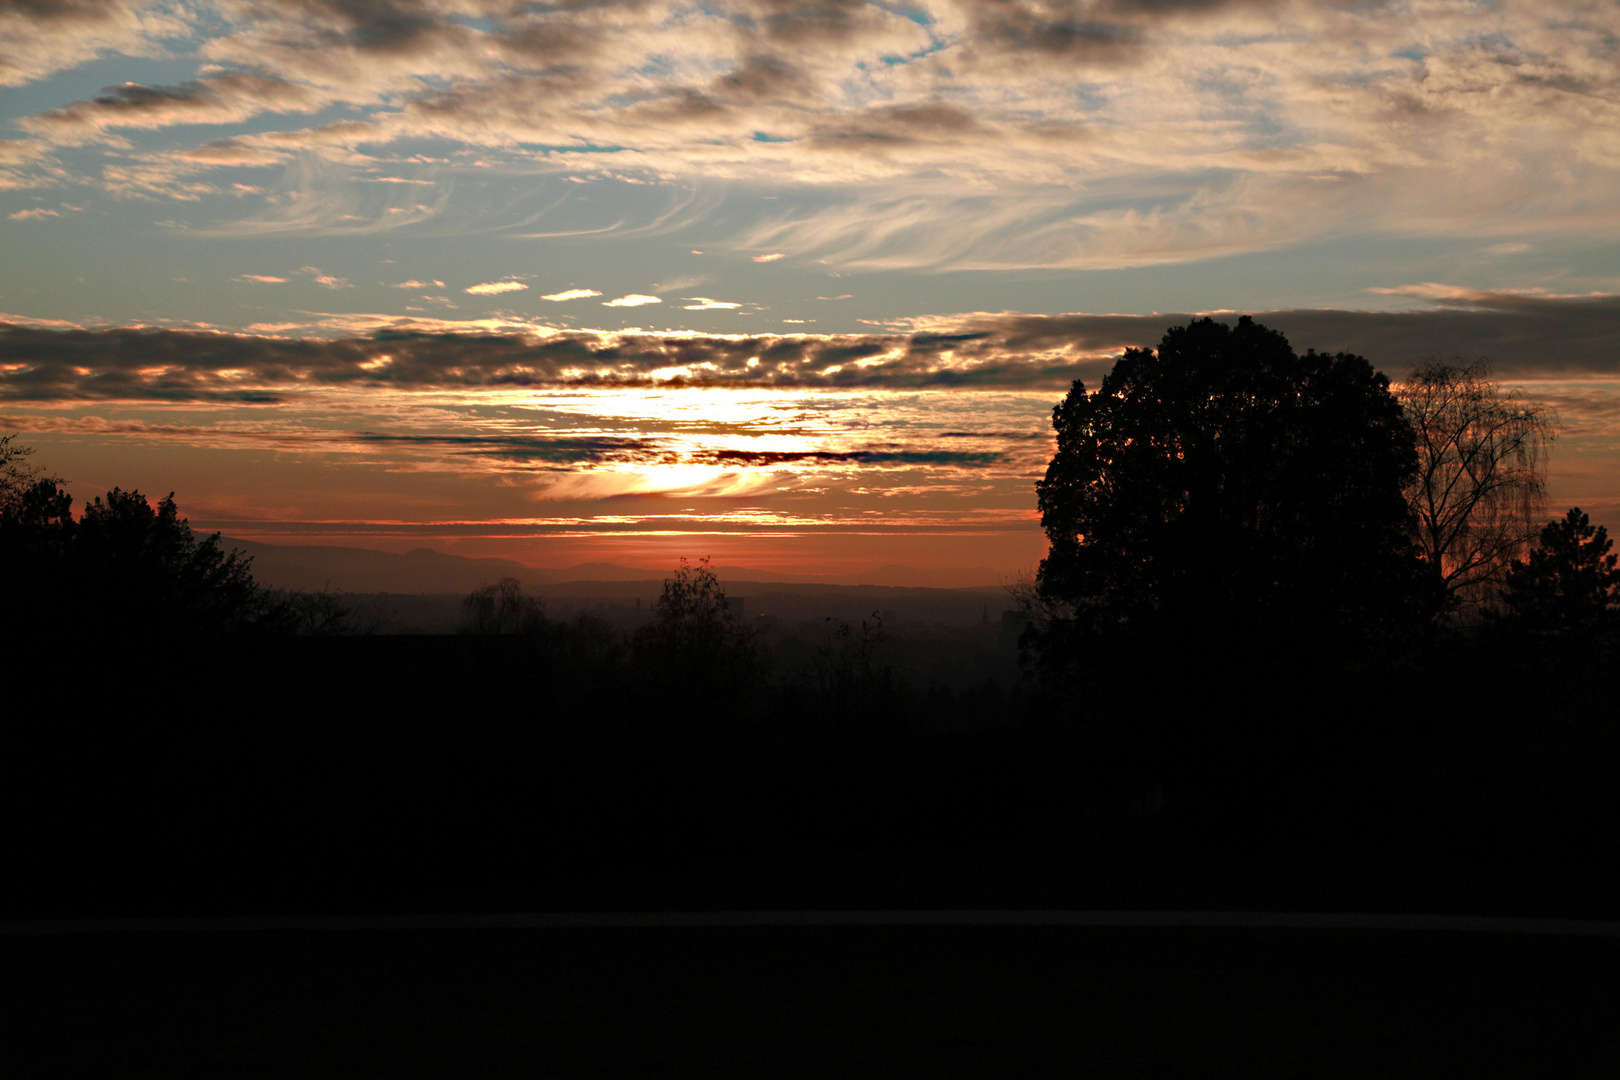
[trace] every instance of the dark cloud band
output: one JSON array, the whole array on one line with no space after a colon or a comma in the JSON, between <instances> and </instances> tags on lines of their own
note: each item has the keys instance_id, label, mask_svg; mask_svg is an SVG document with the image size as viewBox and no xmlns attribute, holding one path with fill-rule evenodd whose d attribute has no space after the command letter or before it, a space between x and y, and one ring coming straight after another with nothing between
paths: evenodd
<instances>
[{"instance_id":1,"label":"dark cloud band","mask_svg":"<svg viewBox=\"0 0 1620 1080\"><path fill-rule=\"evenodd\" d=\"M981 314L961 316L916 333L725 336L584 331L541 334L385 333L365 338L291 339L208 332L141 329L56 330L0 323L0 401L125 400L275 404L315 388L699 387L1061 390L1077 377L1095 381L1123 347L1155 346L1167 327L1186 323L1193 315L1052 315ZM1489 357L1499 375L1526 378L1620 375L1620 296L1556 297L1460 292L1427 309L1404 312L1293 310L1255 313L1259 321L1286 334L1297 350L1354 351L1396 378L1425 357Z\"/></svg>"}]
</instances>

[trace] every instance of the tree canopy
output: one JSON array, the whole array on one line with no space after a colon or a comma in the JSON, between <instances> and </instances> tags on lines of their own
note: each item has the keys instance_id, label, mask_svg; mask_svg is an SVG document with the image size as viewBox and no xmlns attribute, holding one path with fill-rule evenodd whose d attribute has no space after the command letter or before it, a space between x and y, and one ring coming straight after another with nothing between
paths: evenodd
<instances>
[{"instance_id":1,"label":"tree canopy","mask_svg":"<svg viewBox=\"0 0 1620 1080\"><path fill-rule=\"evenodd\" d=\"M1403 488L1417 467L1412 435L1387 379L1358 355L1295 354L1284 336L1244 317L1233 327L1206 318L1167 331L1158 349L1127 349L1095 392L1078 380L1053 414L1058 449L1036 491L1050 547L1035 583L1044 603L1066 613L1069 625L1095 633L1154 627L1284 635L1300 632L1359 634L1412 616L1417 565Z\"/></svg>"}]
</instances>

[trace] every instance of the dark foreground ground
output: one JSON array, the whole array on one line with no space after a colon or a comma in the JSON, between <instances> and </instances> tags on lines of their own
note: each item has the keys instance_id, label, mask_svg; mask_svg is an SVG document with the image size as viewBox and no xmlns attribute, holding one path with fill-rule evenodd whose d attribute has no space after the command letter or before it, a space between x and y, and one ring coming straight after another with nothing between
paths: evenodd
<instances>
[{"instance_id":1,"label":"dark foreground ground","mask_svg":"<svg viewBox=\"0 0 1620 1080\"><path fill-rule=\"evenodd\" d=\"M716 665L627 661L614 639L582 629L552 638L37 643L11 654L18 690L0 717L0 1075L27 1077L985 1076L1572 1077L1620 1075L1620 937L1411 929L981 926L466 926L466 916L519 912L1062 910L1344 912L1620 921L1620 678L1607 656L1477 649L1378 671L1272 661L1261 667L1150 659L1056 700L989 683L970 691L896 685L847 645L797 681L750 683ZM435 917L413 929L358 929L385 914Z\"/></svg>"},{"instance_id":2,"label":"dark foreground ground","mask_svg":"<svg viewBox=\"0 0 1620 1080\"><path fill-rule=\"evenodd\" d=\"M199 930L81 933L0 937L9 1077L192 1076L257 1078L390 1077L1611 1077L1620 1069L1620 938L1418 931L1191 928L780 927L346 930Z\"/></svg>"},{"instance_id":3,"label":"dark foreground ground","mask_svg":"<svg viewBox=\"0 0 1620 1080\"><path fill-rule=\"evenodd\" d=\"M1470 652L1383 672L1274 664L1196 669L1182 655L1052 701L993 683L965 692L895 684L842 654L806 674L761 682L728 677L724 664L629 659L613 637L580 632L546 638L359 638L204 641L115 639L14 651L17 694L0 716L0 831L7 859L0 920L589 911L1002 908L1329 911L1620 919L1620 665L1606 655L1570 661L1569 650Z\"/></svg>"}]
</instances>

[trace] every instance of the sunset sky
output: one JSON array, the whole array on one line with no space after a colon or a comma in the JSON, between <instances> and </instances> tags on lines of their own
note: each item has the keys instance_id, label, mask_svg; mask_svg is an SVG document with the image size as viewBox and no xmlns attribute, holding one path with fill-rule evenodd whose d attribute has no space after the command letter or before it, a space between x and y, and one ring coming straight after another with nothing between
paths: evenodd
<instances>
[{"instance_id":1,"label":"sunset sky","mask_svg":"<svg viewBox=\"0 0 1620 1080\"><path fill-rule=\"evenodd\" d=\"M1359 352L1396 379L1426 356L1490 357L1496 377L1558 411L1550 512L1577 503L1612 528L1620 524L1620 5L1610 0L1376 3L1215 0L579 2L504 0L0 0L0 433L15 431L81 500L117 485L175 497L195 526L248 539L501 555L544 567L598 560L662 568L682 554L781 570L852 572L886 563L1029 570L1044 551L1031 487L1051 454L1049 412L1075 377L1093 385L1124 346L1149 345L1191 315L1250 313L1303 349Z\"/></svg>"}]
</instances>

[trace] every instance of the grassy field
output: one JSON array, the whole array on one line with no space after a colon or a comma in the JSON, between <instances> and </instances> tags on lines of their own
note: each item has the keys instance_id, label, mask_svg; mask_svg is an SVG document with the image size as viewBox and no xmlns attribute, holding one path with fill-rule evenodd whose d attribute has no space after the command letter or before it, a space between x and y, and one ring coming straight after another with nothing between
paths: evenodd
<instances>
[{"instance_id":1,"label":"grassy field","mask_svg":"<svg viewBox=\"0 0 1620 1080\"><path fill-rule=\"evenodd\" d=\"M810 927L381 930L244 930L107 932L0 938L7 1076L320 1077L1044 1077L1612 1077L1620 1075L1620 939L1400 930L1168 928Z\"/></svg>"}]
</instances>

